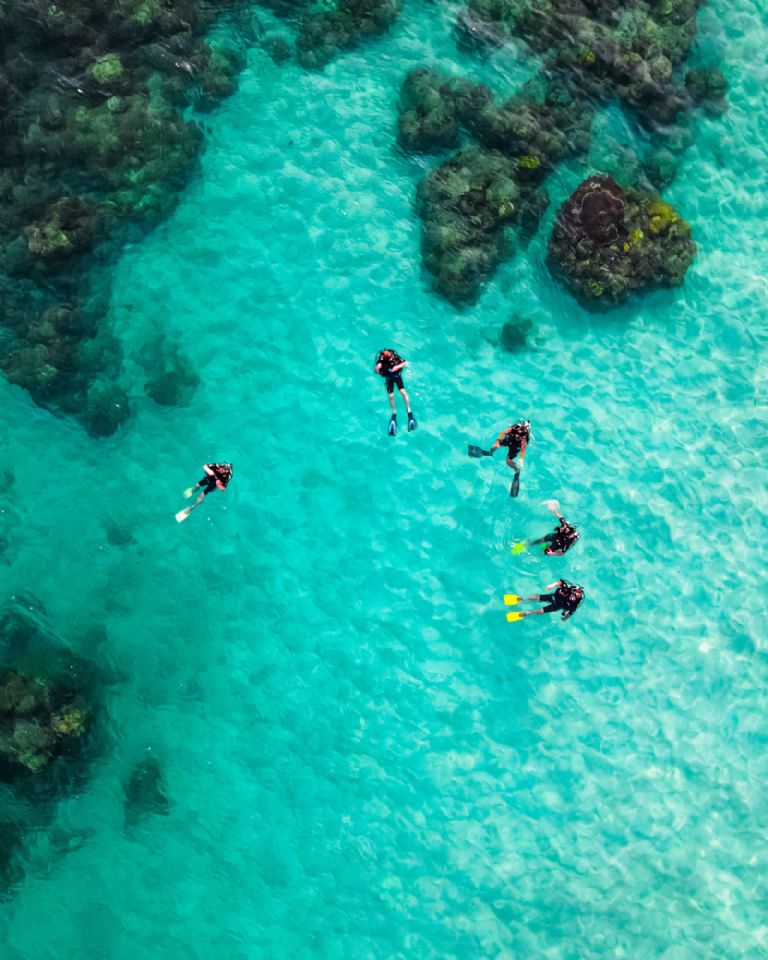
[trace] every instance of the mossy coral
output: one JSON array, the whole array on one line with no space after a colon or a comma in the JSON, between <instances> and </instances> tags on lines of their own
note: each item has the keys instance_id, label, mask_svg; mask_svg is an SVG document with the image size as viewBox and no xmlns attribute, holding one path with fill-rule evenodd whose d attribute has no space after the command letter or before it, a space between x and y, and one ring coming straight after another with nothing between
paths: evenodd
<instances>
[{"instance_id":1,"label":"mossy coral","mask_svg":"<svg viewBox=\"0 0 768 960\"><path fill-rule=\"evenodd\" d=\"M511 239L502 228L515 217L520 189L515 179L516 163L498 153L475 148L463 151L448 160L426 177L417 189L417 211L423 222L422 251L424 265L433 274L437 291L452 303L459 305L475 302L485 280L503 258L512 252Z\"/></svg>"},{"instance_id":2,"label":"mossy coral","mask_svg":"<svg viewBox=\"0 0 768 960\"><path fill-rule=\"evenodd\" d=\"M631 294L659 286L680 286L697 250L689 226L670 205L656 195L637 189L624 189L607 176L593 176L584 181L560 208L550 238L548 250L548 265L552 273L568 287L585 306L604 308L627 299Z\"/></svg>"},{"instance_id":3,"label":"mossy coral","mask_svg":"<svg viewBox=\"0 0 768 960\"><path fill-rule=\"evenodd\" d=\"M122 76L124 71L123 65L119 56L114 53L108 53L99 57L90 69L90 73L97 82L103 84Z\"/></svg>"},{"instance_id":4,"label":"mossy coral","mask_svg":"<svg viewBox=\"0 0 768 960\"><path fill-rule=\"evenodd\" d=\"M703 0L621 0L617 3L594 0L584 3L567 0L469 0L467 8L458 13L457 32L473 46L498 45L513 36L522 37L537 53L544 54L560 74L599 100L616 97L648 127L669 124L693 101L715 109L723 102L724 84L715 72L692 71L685 83L692 94L689 99L676 78L675 67L684 61L695 38L695 15Z\"/></svg>"},{"instance_id":5,"label":"mossy coral","mask_svg":"<svg viewBox=\"0 0 768 960\"><path fill-rule=\"evenodd\" d=\"M60 685L55 682L26 676L13 670L0 671L0 763L16 764L34 773L42 770L65 745L69 738L78 738L84 733L87 723L87 712L83 703L74 698Z\"/></svg>"},{"instance_id":6,"label":"mossy coral","mask_svg":"<svg viewBox=\"0 0 768 960\"><path fill-rule=\"evenodd\" d=\"M666 231L671 225L680 219L676 212L670 205L659 198L657 198L647 205L647 214L649 218L648 229L652 234L657 235Z\"/></svg>"},{"instance_id":7,"label":"mossy coral","mask_svg":"<svg viewBox=\"0 0 768 960\"><path fill-rule=\"evenodd\" d=\"M123 249L126 231L157 224L173 207L196 162L202 142L201 127L185 120L182 110L195 100L198 109L209 109L234 90L244 55L205 40L218 14L226 9L234 18L237 12L224 0L199 3L194 0L120 0L116 3L34 2L2 5L4 63L0 75L0 104L3 108L0 241L6 346L0 364L8 377L28 390L36 402L76 416L103 429L116 422L113 414L95 416L88 385L95 379L114 377L120 356L115 339L94 335L94 327L43 337L42 315L58 303L70 303L77 314L86 303L104 309L109 297L93 297L93 287L107 286L112 260ZM103 283L93 282L100 271Z\"/></svg>"}]
</instances>

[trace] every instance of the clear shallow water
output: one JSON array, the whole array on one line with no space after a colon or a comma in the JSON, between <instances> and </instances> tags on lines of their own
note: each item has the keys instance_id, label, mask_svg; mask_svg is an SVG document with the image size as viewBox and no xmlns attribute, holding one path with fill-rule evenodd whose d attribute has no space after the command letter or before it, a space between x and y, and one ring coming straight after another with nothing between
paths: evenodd
<instances>
[{"instance_id":1,"label":"clear shallow water","mask_svg":"<svg viewBox=\"0 0 768 960\"><path fill-rule=\"evenodd\" d=\"M28 404L25 395L2 382L3 449L17 476L5 498L11 565L3 569L6 594L31 590L44 602L52 629L121 678L106 692L110 743L86 791L60 805L52 829L91 831L82 848L54 857L46 832L28 839L27 876L13 901L0 906L0 926L7 958L224 958L763 957L768 945L766 869L766 481L765 165L768 124L762 107L768 25L756 6L742 3L701 13L701 52L723 52L732 108L722 121L704 121L668 198L694 225L700 255L682 291L660 293L603 317L584 314L541 266L547 229L497 275L476 307L461 314L431 297L421 282L412 196L422 163L400 157L393 147L394 105L404 70L431 58L513 90L534 68L505 53L486 64L455 54L450 7L411 4L393 35L312 75L252 53L239 93L214 116L202 173L169 223L123 258L115 282L111 319L123 340L137 415L118 437L98 443ZM140 347L159 332L179 343L203 381L190 408L159 408L141 394ZM585 584L589 599L567 626L550 617L508 626L500 598L505 589L532 592L562 574ZM134 762L150 752L164 764L173 809L126 836L121 787ZM487 443L510 417L529 414L535 431L518 502L511 504L504 465L467 459L466 442ZM370 370L376 350L389 343L410 359L408 383L420 430L388 439L386 393ZM554 495L581 530L582 542L562 561L509 553L512 541L551 528L541 500ZM172 516L207 459L232 459L235 481L179 528ZM539 328L536 349L514 358L488 342L513 310L532 316ZM594 161L617 151L627 132L607 111ZM563 170L551 187L553 210L592 166ZM121 547L106 537L116 524L134 537ZM96 650L89 630L99 623L109 635Z\"/></svg>"}]
</instances>

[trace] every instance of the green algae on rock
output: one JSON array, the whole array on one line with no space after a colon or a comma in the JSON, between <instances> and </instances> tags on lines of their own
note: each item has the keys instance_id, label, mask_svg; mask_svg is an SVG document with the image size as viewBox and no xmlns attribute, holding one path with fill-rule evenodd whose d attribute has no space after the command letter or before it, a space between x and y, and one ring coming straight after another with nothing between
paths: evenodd
<instances>
[{"instance_id":1,"label":"green algae on rock","mask_svg":"<svg viewBox=\"0 0 768 960\"><path fill-rule=\"evenodd\" d=\"M550 199L540 183L562 158L587 152L593 111L566 86L542 76L524 85L518 94L497 106L489 86L424 67L410 71L402 84L397 142L411 152L430 152L457 144L459 123L482 144L482 148L467 149L444 163L418 184L416 209L424 224L421 249L424 266L435 278L435 290L456 306L475 302L485 281L503 259L514 253L514 233L504 227L514 226L523 244L533 236Z\"/></svg>"},{"instance_id":2,"label":"green algae on rock","mask_svg":"<svg viewBox=\"0 0 768 960\"><path fill-rule=\"evenodd\" d=\"M417 191L417 211L423 223L422 238L423 265L434 277L436 290L454 305L468 304L477 300L483 283L503 258L513 251L512 237L503 228L516 220L520 190L515 178L517 170L515 161L495 152L474 148L455 155L429 174L419 185Z\"/></svg>"},{"instance_id":3,"label":"green algae on rock","mask_svg":"<svg viewBox=\"0 0 768 960\"><path fill-rule=\"evenodd\" d=\"M94 204L77 196L63 197L50 206L46 211L43 219L26 227L22 231L26 239L28 252L45 259L72 255L91 248L97 238L100 222L100 218Z\"/></svg>"},{"instance_id":4,"label":"green algae on rock","mask_svg":"<svg viewBox=\"0 0 768 960\"><path fill-rule=\"evenodd\" d=\"M353 49L366 38L383 34L390 28L399 16L402 5L401 0L260 0L278 15L296 23L299 32L295 43L298 62L306 69L322 69L336 57L339 52Z\"/></svg>"},{"instance_id":5,"label":"green algae on rock","mask_svg":"<svg viewBox=\"0 0 768 960\"><path fill-rule=\"evenodd\" d=\"M0 674L0 764L12 768L17 765L34 773L48 765L59 752L66 749L69 741L80 737L85 731L89 718L86 704L54 682L25 676L13 670L2 670Z\"/></svg>"},{"instance_id":6,"label":"green algae on rock","mask_svg":"<svg viewBox=\"0 0 768 960\"><path fill-rule=\"evenodd\" d=\"M689 224L667 203L658 196L639 189L620 187L611 177L596 175L584 180L559 209L549 242L547 262L551 273L564 284L584 306L594 310L602 310L623 302L632 294L659 287L672 287L681 285L697 251Z\"/></svg>"},{"instance_id":7,"label":"green algae on rock","mask_svg":"<svg viewBox=\"0 0 768 960\"><path fill-rule=\"evenodd\" d=\"M399 105L398 128L398 142L403 149L415 152L429 152L458 146L459 134L457 119L457 108L450 78L441 72L428 67L420 67L409 71L402 85Z\"/></svg>"},{"instance_id":8,"label":"green algae on rock","mask_svg":"<svg viewBox=\"0 0 768 960\"><path fill-rule=\"evenodd\" d=\"M458 28L460 35L489 39L495 44L516 36L523 38L535 52L546 55L548 68L574 76L580 89L599 99L615 96L648 125L671 123L687 105L686 91L675 83L674 68L684 61L695 38L695 13L704 0L665 0L661 3L648 0L595 0L591 2L576 0L550 0L540 3L529 0L469 0L468 8L459 15Z\"/></svg>"}]
</instances>

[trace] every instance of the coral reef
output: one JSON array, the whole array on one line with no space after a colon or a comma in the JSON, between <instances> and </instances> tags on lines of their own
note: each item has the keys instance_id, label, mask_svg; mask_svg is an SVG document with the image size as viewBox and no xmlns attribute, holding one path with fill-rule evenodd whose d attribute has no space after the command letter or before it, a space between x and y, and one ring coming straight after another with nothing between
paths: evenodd
<instances>
[{"instance_id":1,"label":"coral reef","mask_svg":"<svg viewBox=\"0 0 768 960\"><path fill-rule=\"evenodd\" d=\"M705 0L544 0L472 0L459 12L456 24L457 41L462 47L485 53L519 37L541 56L543 76L562 90L577 90L580 98L596 106L617 100L643 128L641 136L650 142L649 152L642 164L642 173L649 185L661 190L676 177L677 162L669 156L682 154L692 142L691 111L697 106L716 116L726 110L727 82L718 68L682 70L696 39L696 12ZM495 149L504 149L510 141L508 107L489 108L475 117L474 125L480 141ZM542 158L534 147L530 156L556 162L557 150L545 150ZM620 174L625 182L632 178L632 170L623 169Z\"/></svg>"},{"instance_id":2,"label":"coral reef","mask_svg":"<svg viewBox=\"0 0 768 960\"><path fill-rule=\"evenodd\" d=\"M483 147L447 160L418 186L417 211L423 221L422 254L424 266L435 276L435 289L455 305L473 302L496 265L512 251L508 226L514 225L523 244L534 235L549 198L541 183L564 159L588 153L594 107L616 98L646 129L647 153L641 158L628 144L616 145L598 166L639 187L625 192L610 177L593 178L562 207L550 246L549 263L583 302L601 307L624 300L632 291L656 285L679 285L696 251L686 222L660 213L664 202L639 188L665 189L676 177L678 157L692 142L691 108L698 105L715 114L725 109L726 81L718 69L689 69L682 83L682 67L693 41L698 0L624 0L618 4L600 0L471 0L456 22L459 45L484 53L520 36L542 57L542 72L506 102L497 102L488 86L422 66L405 76L399 103L398 144L408 153L427 153L458 147L462 129Z\"/></svg>"},{"instance_id":3,"label":"coral reef","mask_svg":"<svg viewBox=\"0 0 768 960\"><path fill-rule=\"evenodd\" d=\"M23 772L37 773L50 764L56 756L67 753L86 731L90 720L90 712L84 699L74 692L70 683L48 677L26 675L11 669L1 669L0 674L0 779L11 781Z\"/></svg>"},{"instance_id":4,"label":"coral reef","mask_svg":"<svg viewBox=\"0 0 768 960\"><path fill-rule=\"evenodd\" d=\"M454 93L449 79L438 71L423 67L412 70L406 77L402 85L398 121L398 142L403 149L415 152L429 152L458 146L459 131Z\"/></svg>"},{"instance_id":5,"label":"coral reef","mask_svg":"<svg viewBox=\"0 0 768 960\"><path fill-rule=\"evenodd\" d=\"M694 258L696 250L690 227L670 205L654 194L631 188L624 189L609 177L598 175L584 180L559 209L549 242L547 262L551 272L566 285L582 304L592 309L603 309L625 301L630 294L661 286L672 287L682 284L686 272Z\"/></svg>"},{"instance_id":6,"label":"coral reef","mask_svg":"<svg viewBox=\"0 0 768 960\"><path fill-rule=\"evenodd\" d=\"M418 187L416 209L423 222L422 253L424 266L435 276L435 289L456 306L475 302L483 284L501 260L515 252L514 232L504 227L516 227L519 241L526 243L534 233L550 200L540 181L562 159L588 150L592 113L590 108L566 86L541 78L526 84L516 96L497 106L490 88L463 78L454 78L430 68L418 68L406 75L401 92L397 141L409 152L429 152L457 145L460 125L482 145L453 156L425 178Z\"/></svg>"},{"instance_id":7,"label":"coral reef","mask_svg":"<svg viewBox=\"0 0 768 960\"><path fill-rule=\"evenodd\" d=\"M596 98L616 97L647 126L672 123L690 102L685 90L675 79L675 68L685 60L694 41L696 12L703 0L550 0L540 3L528 0L469 0L468 7L460 13L456 28L461 40L474 46L497 45L514 36L524 39L534 51L544 56L547 69L570 77L582 91ZM711 99L719 99L714 79Z\"/></svg>"},{"instance_id":8,"label":"coral reef","mask_svg":"<svg viewBox=\"0 0 768 960\"><path fill-rule=\"evenodd\" d=\"M364 39L385 33L398 18L402 5L402 0L260 0L276 14L293 22L297 27L296 52L298 62L307 69L322 69L341 51L354 49ZM277 63L287 59L284 47L279 45Z\"/></svg>"},{"instance_id":9,"label":"coral reef","mask_svg":"<svg viewBox=\"0 0 768 960\"><path fill-rule=\"evenodd\" d=\"M106 684L114 682L93 660L84 661L50 632L45 611L39 599L19 591L0 613L0 839L3 848L0 857L0 899L12 897L15 886L22 880L37 840L44 837L46 861L78 847L85 837L51 827L59 801L83 789L93 757L100 749L100 692ZM86 640L89 650L98 648L98 636L93 632Z\"/></svg>"},{"instance_id":10,"label":"coral reef","mask_svg":"<svg viewBox=\"0 0 768 960\"><path fill-rule=\"evenodd\" d=\"M121 0L117 2L74 0L63 5L29 0L0 6L0 292L5 307L1 321L11 335L0 365L10 380L26 389L37 403L77 417L96 436L113 432L128 414L127 396L114 382L120 371L119 348L100 323L108 300L109 267L126 237L155 225L172 210L195 165L203 139L198 125L183 118L183 108L210 109L234 90L243 61L242 52L210 44L204 37L221 12L232 13L233 4L220 0L200 4L192 0Z\"/></svg>"},{"instance_id":11,"label":"coral reef","mask_svg":"<svg viewBox=\"0 0 768 960\"><path fill-rule=\"evenodd\" d=\"M685 77L685 86L694 104L702 107L710 114L719 115L727 111L727 82L721 71L717 68L711 69L693 69L688 71Z\"/></svg>"},{"instance_id":12,"label":"coral reef","mask_svg":"<svg viewBox=\"0 0 768 960\"><path fill-rule=\"evenodd\" d=\"M520 190L516 178L518 168L515 161L499 153L474 148L455 155L429 174L419 185L417 192L417 211L423 222L422 241L423 264L434 276L437 291L455 305L471 303L477 299L483 282L510 250L511 240L503 228L515 220Z\"/></svg>"}]
</instances>

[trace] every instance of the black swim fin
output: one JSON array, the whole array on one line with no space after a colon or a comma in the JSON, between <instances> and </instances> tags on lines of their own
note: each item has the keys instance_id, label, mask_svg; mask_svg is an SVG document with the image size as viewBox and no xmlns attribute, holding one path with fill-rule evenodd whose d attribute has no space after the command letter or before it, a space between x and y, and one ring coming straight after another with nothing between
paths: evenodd
<instances>
[{"instance_id":1,"label":"black swim fin","mask_svg":"<svg viewBox=\"0 0 768 960\"><path fill-rule=\"evenodd\" d=\"M411 411L408 411L408 433L416 429L417 425L416 419Z\"/></svg>"},{"instance_id":2,"label":"black swim fin","mask_svg":"<svg viewBox=\"0 0 768 960\"><path fill-rule=\"evenodd\" d=\"M475 458L479 458L487 456L493 456L492 452L479 447L474 445L468 445L468 456Z\"/></svg>"},{"instance_id":3,"label":"black swim fin","mask_svg":"<svg viewBox=\"0 0 768 960\"><path fill-rule=\"evenodd\" d=\"M510 488L510 496L514 498L518 496L520 484L520 472L518 471L515 475Z\"/></svg>"},{"instance_id":4,"label":"black swim fin","mask_svg":"<svg viewBox=\"0 0 768 960\"><path fill-rule=\"evenodd\" d=\"M396 414L392 414L389 424L388 429L388 435L393 437L396 436L397 430L397 425Z\"/></svg>"}]
</instances>

